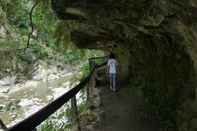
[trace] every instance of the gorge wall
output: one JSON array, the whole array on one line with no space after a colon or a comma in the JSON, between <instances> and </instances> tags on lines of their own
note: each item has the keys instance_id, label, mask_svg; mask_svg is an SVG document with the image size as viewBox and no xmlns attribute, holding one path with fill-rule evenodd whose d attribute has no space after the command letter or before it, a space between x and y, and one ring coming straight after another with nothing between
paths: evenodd
<instances>
[{"instance_id":1,"label":"gorge wall","mask_svg":"<svg viewBox=\"0 0 197 131\"><path fill-rule=\"evenodd\" d=\"M65 20L72 20L79 23L79 27L71 32L72 41L80 48L99 49L108 52L112 50L116 55L120 64L120 70L121 78L130 80L130 86L141 89L148 104L149 109L157 115L165 129L175 131L191 131L196 129L194 125L196 118L195 112L196 106L196 92L197 52L197 0L122 0L118 1L114 0L99 1L83 0L78 1L66 0L52 0L52 7L59 18Z\"/></svg>"}]
</instances>

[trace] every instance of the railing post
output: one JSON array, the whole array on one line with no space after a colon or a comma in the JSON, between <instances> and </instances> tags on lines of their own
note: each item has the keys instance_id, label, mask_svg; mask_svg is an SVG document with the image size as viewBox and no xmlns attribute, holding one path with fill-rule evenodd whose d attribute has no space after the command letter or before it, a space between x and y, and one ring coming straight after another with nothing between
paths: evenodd
<instances>
[{"instance_id":1,"label":"railing post","mask_svg":"<svg viewBox=\"0 0 197 131\"><path fill-rule=\"evenodd\" d=\"M94 71L90 79L90 81L89 81L87 86L86 86L87 100L88 106L92 105L89 103L91 103L90 96L92 85L93 87L95 83L94 78L94 73L95 75ZM89 60L89 70L92 71L94 69L95 65L96 64L94 60L90 59Z\"/></svg>"},{"instance_id":2,"label":"railing post","mask_svg":"<svg viewBox=\"0 0 197 131\"><path fill-rule=\"evenodd\" d=\"M71 100L71 104L72 114L72 121L73 125L76 124L77 126L77 130L80 131L81 131L80 123L78 110L77 106L77 102L76 97L75 95Z\"/></svg>"},{"instance_id":3,"label":"railing post","mask_svg":"<svg viewBox=\"0 0 197 131\"><path fill-rule=\"evenodd\" d=\"M93 93L95 91L93 91L96 85L96 71L94 71L87 86L87 101L88 109L89 107L91 110L92 106L94 109L93 104L94 106L93 97L94 96Z\"/></svg>"},{"instance_id":4,"label":"railing post","mask_svg":"<svg viewBox=\"0 0 197 131\"><path fill-rule=\"evenodd\" d=\"M89 87L90 89L89 84L91 82L89 82L85 89L86 89L87 99L86 101L89 102L90 98L90 94Z\"/></svg>"},{"instance_id":5,"label":"railing post","mask_svg":"<svg viewBox=\"0 0 197 131\"><path fill-rule=\"evenodd\" d=\"M96 62L94 60L90 59L89 60L89 67L90 71L94 69L96 65Z\"/></svg>"}]
</instances>

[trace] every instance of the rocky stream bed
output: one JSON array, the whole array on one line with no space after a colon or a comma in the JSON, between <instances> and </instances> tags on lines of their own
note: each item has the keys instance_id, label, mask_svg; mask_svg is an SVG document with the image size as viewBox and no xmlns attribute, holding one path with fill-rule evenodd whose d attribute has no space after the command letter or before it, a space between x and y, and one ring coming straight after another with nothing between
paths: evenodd
<instances>
[{"instance_id":1,"label":"rocky stream bed","mask_svg":"<svg viewBox=\"0 0 197 131\"><path fill-rule=\"evenodd\" d=\"M32 78L21 83L15 83L16 76L9 76L4 78L0 80L0 117L3 121L8 127L22 120L38 110L61 95L66 92L71 88L78 83L81 75L77 69L73 69L71 66L67 66L63 67L60 69L58 66L54 65L50 65L50 66L43 62L39 62L41 63L37 64L37 68L35 72L33 73Z\"/></svg>"}]
</instances>

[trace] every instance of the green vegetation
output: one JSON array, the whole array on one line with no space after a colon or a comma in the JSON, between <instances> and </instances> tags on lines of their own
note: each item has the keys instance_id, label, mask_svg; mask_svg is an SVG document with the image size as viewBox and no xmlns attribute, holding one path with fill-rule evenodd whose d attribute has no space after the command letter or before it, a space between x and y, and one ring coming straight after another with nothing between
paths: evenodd
<instances>
[{"instance_id":1,"label":"green vegetation","mask_svg":"<svg viewBox=\"0 0 197 131\"><path fill-rule=\"evenodd\" d=\"M42 131L60 131L58 130L70 131L72 127L72 118L73 120L72 116L73 110L72 112L71 105L69 104L65 104L64 106L51 116L45 121L41 125L38 129ZM82 102L78 104L78 110L79 114L83 112L87 111L86 100L86 95L84 91L83 90L80 94L79 100L76 101L82 101Z\"/></svg>"},{"instance_id":2,"label":"green vegetation","mask_svg":"<svg viewBox=\"0 0 197 131\"><path fill-rule=\"evenodd\" d=\"M28 79L27 75L31 72L34 63L38 60L57 62L59 62L79 67L84 77L90 72L89 68L88 57L94 57L103 55L103 51L93 50L80 50L71 42L70 37L70 30L73 29L78 28L78 24L74 21L70 21L66 22L57 19L52 10L50 1L42 0L0 0L0 57L1 61L0 66L0 78L13 74L17 75L17 77L23 75ZM70 114L71 110L69 106L65 105L58 112L54 114L40 126L40 130L45 131L69 130L71 126ZM85 100L79 105L79 111L81 112L86 110ZM86 96L82 93L84 98ZM31 16L32 19L30 19L30 14Z\"/></svg>"},{"instance_id":3,"label":"green vegetation","mask_svg":"<svg viewBox=\"0 0 197 131\"><path fill-rule=\"evenodd\" d=\"M29 16L33 6L35 5L35 1L23 0L10 1L5 0L1 0L0 11L2 18L0 22L1 24L0 29L0 50L10 52L16 52L17 58L21 60L29 63L30 64L34 62L34 60L43 59L55 59L56 54L59 54L65 58L61 59L64 63L73 64L77 64L81 61L87 60L87 58L92 57L99 55L103 55L103 53L99 51L79 50L73 44L70 40L70 30L73 29L78 28L78 23L71 21L66 22L64 21L58 20L51 9L51 5L49 1L38 0L36 5L32 12L32 22L29 17ZM28 43L28 34L30 33L29 46ZM31 27L33 23L33 32ZM11 57L15 57L12 54Z\"/></svg>"},{"instance_id":4,"label":"green vegetation","mask_svg":"<svg viewBox=\"0 0 197 131\"><path fill-rule=\"evenodd\" d=\"M69 117L71 117L69 106L70 105L66 105L64 106L56 113L51 116L48 120L44 121L44 123L40 125L39 130L44 131L51 131L64 130L69 131L71 128L71 120L69 120Z\"/></svg>"}]
</instances>

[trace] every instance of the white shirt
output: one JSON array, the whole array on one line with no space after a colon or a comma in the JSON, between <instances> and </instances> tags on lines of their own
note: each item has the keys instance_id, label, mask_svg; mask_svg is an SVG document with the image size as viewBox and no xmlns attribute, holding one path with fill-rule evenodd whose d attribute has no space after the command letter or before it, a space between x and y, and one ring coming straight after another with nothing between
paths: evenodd
<instances>
[{"instance_id":1,"label":"white shirt","mask_svg":"<svg viewBox=\"0 0 197 131\"><path fill-rule=\"evenodd\" d=\"M115 74L116 72L117 61L114 59L109 59L107 63L107 65L109 68L109 73Z\"/></svg>"}]
</instances>

